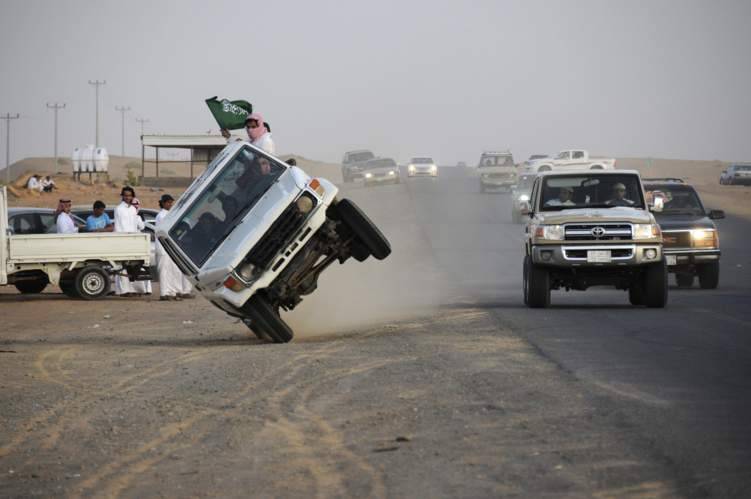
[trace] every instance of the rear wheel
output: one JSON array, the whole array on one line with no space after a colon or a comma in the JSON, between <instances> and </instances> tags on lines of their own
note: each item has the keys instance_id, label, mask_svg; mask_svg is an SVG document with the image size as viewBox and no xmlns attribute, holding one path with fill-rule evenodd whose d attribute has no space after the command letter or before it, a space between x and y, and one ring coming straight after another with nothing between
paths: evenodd
<instances>
[{"instance_id":1,"label":"rear wheel","mask_svg":"<svg viewBox=\"0 0 751 499\"><path fill-rule=\"evenodd\" d=\"M251 297L243 308L243 311L246 312L250 319L249 327L256 335L260 339L264 339L268 338L275 343L286 343L292 340L293 336L293 331L280 316L278 311L278 307L273 305L264 293L257 293Z\"/></svg>"},{"instance_id":2,"label":"rear wheel","mask_svg":"<svg viewBox=\"0 0 751 499\"><path fill-rule=\"evenodd\" d=\"M689 288L693 285L694 279L694 275L691 273L677 273L675 276L676 283L679 288Z\"/></svg>"},{"instance_id":3,"label":"rear wheel","mask_svg":"<svg viewBox=\"0 0 751 499\"><path fill-rule=\"evenodd\" d=\"M357 205L349 199L342 199L336 205L336 211L340 219L352 232L363 246L366 247L371 255L378 260L382 260L391 254L391 247L389 242L381 232Z\"/></svg>"},{"instance_id":4,"label":"rear wheel","mask_svg":"<svg viewBox=\"0 0 751 499\"><path fill-rule=\"evenodd\" d=\"M531 257L526 257L524 290L526 295L525 303L532 308L547 308L550 304L550 277L549 272L546 268L534 265L531 261Z\"/></svg>"},{"instance_id":5,"label":"rear wheel","mask_svg":"<svg viewBox=\"0 0 751 499\"><path fill-rule=\"evenodd\" d=\"M73 283L76 295L81 298L87 300L91 300L100 298L104 296L109 292L110 282L109 276L102 267L95 265L89 265L80 270L77 274Z\"/></svg>"},{"instance_id":6,"label":"rear wheel","mask_svg":"<svg viewBox=\"0 0 751 499\"><path fill-rule=\"evenodd\" d=\"M667 267L664 261L659 263L649 265L646 270L644 277L644 301L646 306L652 308L663 308L667 305L668 289L668 285L667 278L668 274Z\"/></svg>"},{"instance_id":7,"label":"rear wheel","mask_svg":"<svg viewBox=\"0 0 751 499\"><path fill-rule=\"evenodd\" d=\"M46 287L49 283L49 278L45 275L32 279L19 281L14 283L17 290L23 294L37 294L42 292Z\"/></svg>"},{"instance_id":8,"label":"rear wheel","mask_svg":"<svg viewBox=\"0 0 751 499\"><path fill-rule=\"evenodd\" d=\"M697 266L697 272L699 280L699 284L702 289L717 289L719 282L719 261L715 261L710 263L704 264Z\"/></svg>"}]
</instances>

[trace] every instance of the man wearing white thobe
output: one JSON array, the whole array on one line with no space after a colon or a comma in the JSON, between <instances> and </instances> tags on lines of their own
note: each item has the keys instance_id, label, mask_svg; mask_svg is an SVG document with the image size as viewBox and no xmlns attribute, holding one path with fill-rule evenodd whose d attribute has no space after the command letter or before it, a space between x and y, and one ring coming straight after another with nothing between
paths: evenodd
<instances>
[{"instance_id":1,"label":"man wearing white thobe","mask_svg":"<svg viewBox=\"0 0 751 499\"><path fill-rule=\"evenodd\" d=\"M131 187L125 186L121 192L122 202L115 208L114 217L114 232L136 233L141 232L144 227L144 223L138 214L136 208L131 204L135 196L135 192ZM135 281L131 282L128 276L118 274L115 279L115 290L117 295L124 296L131 296L141 294L151 294L151 281Z\"/></svg>"},{"instance_id":2,"label":"man wearing white thobe","mask_svg":"<svg viewBox=\"0 0 751 499\"><path fill-rule=\"evenodd\" d=\"M179 300L183 298L191 297L192 286L174 262L167 254L160 242L156 240L157 265L159 274L160 294L160 300L164 301L171 300ZM157 227L168 214L174 202L172 196L164 193L159 202L161 210L156 217Z\"/></svg>"}]
</instances>

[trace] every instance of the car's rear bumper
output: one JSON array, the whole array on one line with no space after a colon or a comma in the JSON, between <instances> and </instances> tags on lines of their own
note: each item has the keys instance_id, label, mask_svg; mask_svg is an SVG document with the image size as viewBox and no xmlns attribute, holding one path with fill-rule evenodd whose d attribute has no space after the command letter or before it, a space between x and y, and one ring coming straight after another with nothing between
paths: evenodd
<instances>
[{"instance_id":1,"label":"car's rear bumper","mask_svg":"<svg viewBox=\"0 0 751 499\"><path fill-rule=\"evenodd\" d=\"M662 248L660 244L645 244L627 243L620 244L576 245L572 244L554 245L541 245L533 246L531 256L534 264L561 267L585 267L589 268L645 265L659 262L663 259ZM610 251L611 258L609 262L594 262L588 261L588 251ZM654 258L647 258L648 250L653 250Z\"/></svg>"},{"instance_id":2,"label":"car's rear bumper","mask_svg":"<svg viewBox=\"0 0 751 499\"><path fill-rule=\"evenodd\" d=\"M751 177L732 177L729 179L729 183L733 185L751 185Z\"/></svg>"}]
</instances>

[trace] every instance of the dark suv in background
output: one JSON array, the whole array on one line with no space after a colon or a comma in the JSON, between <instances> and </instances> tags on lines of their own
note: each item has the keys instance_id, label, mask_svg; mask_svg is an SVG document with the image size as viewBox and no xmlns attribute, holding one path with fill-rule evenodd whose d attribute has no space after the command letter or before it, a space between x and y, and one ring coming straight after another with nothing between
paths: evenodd
<instances>
[{"instance_id":1,"label":"dark suv in background","mask_svg":"<svg viewBox=\"0 0 751 499\"><path fill-rule=\"evenodd\" d=\"M363 164L376 157L370 150L356 150L354 151L345 152L342 162L342 178L344 183L352 182L357 179L363 179Z\"/></svg>"},{"instance_id":2,"label":"dark suv in background","mask_svg":"<svg viewBox=\"0 0 751 499\"><path fill-rule=\"evenodd\" d=\"M663 250L668 266L668 271L676 275L676 282L679 287L691 287L696 276L702 289L716 289L719 283L719 263L721 255L718 230L713 220L725 218L723 210L706 210L696 190L681 179L674 178L644 179L644 187L649 199L663 198L663 210L654 215L661 228L663 236Z\"/></svg>"}]
</instances>

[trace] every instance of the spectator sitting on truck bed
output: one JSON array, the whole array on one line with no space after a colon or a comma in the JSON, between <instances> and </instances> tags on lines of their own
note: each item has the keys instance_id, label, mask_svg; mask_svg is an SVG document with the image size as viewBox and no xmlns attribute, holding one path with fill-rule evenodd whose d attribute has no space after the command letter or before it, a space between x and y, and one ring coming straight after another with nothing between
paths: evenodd
<instances>
[{"instance_id":1,"label":"spectator sitting on truck bed","mask_svg":"<svg viewBox=\"0 0 751 499\"><path fill-rule=\"evenodd\" d=\"M626 193L626 188L624 184L619 182L613 186L613 196L614 197L604 203L611 206L634 206L635 202L625 197Z\"/></svg>"},{"instance_id":2,"label":"spectator sitting on truck bed","mask_svg":"<svg viewBox=\"0 0 751 499\"><path fill-rule=\"evenodd\" d=\"M96 200L93 205L93 213L86 218L86 232L112 232L114 229L114 221L111 220L105 211L106 205L100 200Z\"/></svg>"},{"instance_id":3,"label":"spectator sitting on truck bed","mask_svg":"<svg viewBox=\"0 0 751 499\"><path fill-rule=\"evenodd\" d=\"M67 234L76 233L79 231L79 227L70 215L71 207L71 199L60 199L57 211L56 228L58 234Z\"/></svg>"}]
</instances>

